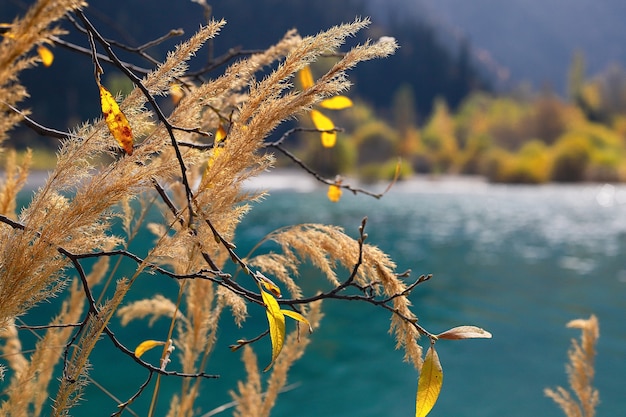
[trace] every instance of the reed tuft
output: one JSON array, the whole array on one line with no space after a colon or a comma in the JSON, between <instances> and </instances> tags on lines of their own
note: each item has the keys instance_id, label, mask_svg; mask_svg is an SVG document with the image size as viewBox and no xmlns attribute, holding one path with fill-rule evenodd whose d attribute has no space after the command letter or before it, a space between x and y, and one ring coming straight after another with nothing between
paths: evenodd
<instances>
[{"instance_id":1,"label":"reed tuft","mask_svg":"<svg viewBox=\"0 0 626 417\"><path fill-rule=\"evenodd\" d=\"M438 338L419 325L408 295L426 278L411 279L408 273L398 274L392 258L367 241L364 219L355 238L338 227L318 224L293 225L270 233L245 257L235 245L241 221L266 194L245 189L246 181L274 167L274 149L284 150L281 140L270 143L268 138L286 121L307 114L316 104L349 90L348 71L361 62L392 55L398 46L391 37L346 48L348 40L371 23L359 18L304 38L293 29L264 51L212 59L200 70L189 71L191 60L219 35L226 22L209 18L210 6L198 1L207 11L207 22L160 61L143 51L104 38L90 19L87 3L76 0L38 0L22 18L15 19L0 43L0 146L10 141L9 131L20 122L42 134L61 139L54 168L23 209L15 202L29 176L30 152L19 163L15 151L4 151L4 177L0 184L0 336L5 375L1 397L0 414L13 416L70 415L75 407L88 407L86 385L100 386L94 356L106 338L111 353L131 360L147 379L123 399L102 387L102 395L109 396L113 416L128 412L137 415L199 416L199 401L211 392L207 380L218 377L211 374L210 357L219 342L218 331L226 316L242 329L253 314L267 321L268 330L248 340L229 341L232 352L242 352L246 375L231 394L235 416L269 416L288 379L288 370L302 356L322 318L323 299L352 300L370 304L391 317L390 332L418 371L422 368L422 350L417 340L425 335L433 345ZM55 25L65 18L90 47L90 57L82 47L70 45L94 72L94 96L106 89L101 83L104 61L128 77L135 87L125 97L106 98L103 117L63 132L38 125L20 105L28 93L18 75L41 61L33 51L38 45L59 42L64 32ZM293 88L296 74L328 55L336 58L326 73L304 89ZM37 324L25 312L56 296L56 314ZM261 339L271 339L272 372L260 373L255 352L264 348ZM155 336L136 345L118 329L133 322ZM327 282L316 283L316 291L301 285L300 273L304 267L315 267ZM138 281L170 283L169 290L138 295ZM180 380L180 391L163 401L162 381L165 376ZM124 61L120 52L138 54L148 69ZM152 347L162 350L158 363L152 363L142 355ZM141 232L150 232L149 249L133 249L137 239L147 239ZM24 348L24 331L37 338L32 350ZM285 317L298 321L296 329L287 334ZM333 186L373 195L333 180ZM141 412L136 398L152 396ZM326 185L330 182L307 170ZM127 142L119 141L121 129Z\"/></svg>"},{"instance_id":2,"label":"reed tuft","mask_svg":"<svg viewBox=\"0 0 626 417\"><path fill-rule=\"evenodd\" d=\"M589 319L579 319L570 321L566 327L581 329L581 341L572 339L568 356L569 362L566 366L566 370L570 387L575 397L562 386L555 389L548 388L544 390L545 395L554 400L567 417L593 417L599 401L599 391L592 386L593 378L595 373L594 360L596 353L595 346L599 337L599 324L596 316L592 315Z\"/></svg>"}]
</instances>

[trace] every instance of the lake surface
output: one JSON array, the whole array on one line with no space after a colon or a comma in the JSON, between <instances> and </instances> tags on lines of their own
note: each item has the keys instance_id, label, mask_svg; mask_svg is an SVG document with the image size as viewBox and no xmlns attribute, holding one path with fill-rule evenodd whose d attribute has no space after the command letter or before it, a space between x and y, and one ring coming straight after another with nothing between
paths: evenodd
<instances>
[{"instance_id":1,"label":"lake surface","mask_svg":"<svg viewBox=\"0 0 626 417\"><path fill-rule=\"evenodd\" d=\"M422 326L435 333L458 325L471 324L490 330L493 340L439 341L436 346L444 369L443 390L430 416L478 417L563 416L559 408L543 394L544 387L568 386L564 369L571 338L579 338L579 330L564 328L567 321L597 315L600 325L595 385L600 391L599 415L623 415L626 403L626 186L580 185L511 186L493 185L471 180L439 181L412 181L398 184L381 200L346 193L338 204L329 203L323 189L301 179L281 177L266 200L254 207L243 222L236 242L241 254L267 233L284 225L313 222L342 225L348 234L355 236L362 217L368 216L368 242L384 249L398 263L398 271L412 269L414 277L432 272L433 278L416 289L410 296ZM402 352L394 350L394 339L387 334L389 315L369 305L327 301L324 306L325 316L304 357L293 366L289 379L294 388L280 395L272 416L327 417L414 416L417 374L411 365L402 362ZM226 393L241 376L240 352L231 353L227 346L237 339L254 337L266 326L263 312L252 310L247 326L241 331L225 321L220 334L220 344L206 371L220 374L222 379L205 382L201 405L204 412L231 400ZM117 352L104 353L93 365L98 381L122 397L130 395L146 375L136 378L119 371L98 372L98 368L122 365ZM256 350L262 367L269 358L269 341L260 341ZM180 381L166 378L160 401L165 407L168 389L178 388ZM92 387L85 396L90 409L97 400ZM104 416L114 411L113 402L103 398ZM323 280L311 271L303 271L302 280ZM79 407L73 415L84 415ZM264 187L263 181L250 186ZM232 415L231 409L219 415Z\"/></svg>"},{"instance_id":2,"label":"lake surface","mask_svg":"<svg viewBox=\"0 0 626 417\"><path fill-rule=\"evenodd\" d=\"M285 224L312 221L342 225L355 235L361 217L368 215L369 240L391 254L401 270L410 268L414 274L433 273L433 278L410 295L421 324L435 333L460 324L474 324L494 333L491 340L441 341L436 345L444 371L444 387L431 416L562 416L561 410L543 395L543 388L567 384L564 367L571 337L579 338L579 331L564 328L569 320L597 315L600 325L595 385L600 391L599 415L623 415L626 404L626 186L580 185L511 186L486 184L479 181L462 180L449 182L420 181L397 184L381 201L347 195L336 205L326 202L323 191L299 194L277 193L252 211L245 224L271 228ZM393 349L393 341L382 332L388 324L388 317L368 306L349 306L326 303L327 314L308 354L292 373L291 381L302 382L300 387L283 395L274 415L399 416L413 415L417 375Z\"/></svg>"}]
</instances>

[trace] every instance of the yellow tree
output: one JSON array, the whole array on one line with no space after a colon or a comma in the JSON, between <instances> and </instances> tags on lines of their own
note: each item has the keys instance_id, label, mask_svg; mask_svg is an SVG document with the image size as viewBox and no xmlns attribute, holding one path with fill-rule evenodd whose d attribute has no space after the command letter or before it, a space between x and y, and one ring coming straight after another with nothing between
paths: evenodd
<instances>
[{"instance_id":1,"label":"yellow tree","mask_svg":"<svg viewBox=\"0 0 626 417\"><path fill-rule=\"evenodd\" d=\"M458 152L458 145L455 132L455 125L454 120L449 111L447 104L442 99L438 99L435 103L433 113L422 131L421 139L426 157L432 160L434 170L437 172L444 172L453 164Z\"/></svg>"}]
</instances>

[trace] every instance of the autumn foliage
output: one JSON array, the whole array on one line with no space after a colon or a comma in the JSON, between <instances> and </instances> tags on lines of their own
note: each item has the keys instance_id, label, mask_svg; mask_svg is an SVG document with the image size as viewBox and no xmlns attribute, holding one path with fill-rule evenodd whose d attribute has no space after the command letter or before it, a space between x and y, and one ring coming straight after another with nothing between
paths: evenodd
<instances>
[{"instance_id":1,"label":"autumn foliage","mask_svg":"<svg viewBox=\"0 0 626 417\"><path fill-rule=\"evenodd\" d=\"M255 305L265 309L267 331L250 340L238 340L229 346L233 352L242 350L247 374L234 392L235 415L268 416L293 364L302 355L312 333L320 324L322 300L353 298L391 316L391 332L418 373L417 416L428 414L440 391L442 370L433 347L439 338L420 325L408 297L412 291L430 277L396 273L392 259L367 241L364 219L355 239L337 227L314 224L296 225L270 233L257 247L272 240L281 250L240 254L233 242L240 220L265 193L243 191L243 181L273 168L275 152L281 152L328 187L328 199L338 203L344 190L380 198L337 177L328 180L309 168L290 152L285 140L294 130L274 142L267 139L286 120L309 115L324 148L336 145L338 127L318 109L341 110L353 105L343 93L348 89L347 71L362 61L389 56L398 47L391 37L351 47L339 54L347 39L370 24L368 19L358 19L305 38L293 30L265 51L245 54L232 64L224 65L237 55L212 59L202 71L190 73L187 64L206 44L216 38L226 22L210 18L210 6L200 1L208 21L160 62L143 51L105 38L91 21L89 7L83 1L38 0L25 15L7 24L0 48L0 142L11 144L10 130L21 123L40 134L61 139L55 168L27 206L18 211L16 199L28 176L30 156L18 163L15 152L8 152L0 195L0 319L5 374L0 412L4 415L67 415L81 403L86 385L99 385L92 375L91 359L104 338L109 339L111 354L131 358L146 379L124 398L113 397L112 414L133 413L137 398L152 392L148 408L137 413L156 416L163 376L181 379L181 392L168 399L168 416L197 415L196 399L209 394L202 381L219 377L211 374L208 360L216 343L218 323L228 310L237 326L243 326ZM55 25L65 19L86 39L89 50L67 42L62 44L81 56L88 71L93 70L95 85L93 100L100 103L102 118L63 131L41 125L21 105L28 92L19 82L20 72L37 65L63 65L46 45L60 43L65 32ZM112 330L136 320L161 320L171 322L166 333L154 330L155 335L132 346ZM310 262L332 286L330 290L305 293L296 279L302 262ZM103 61L125 75L135 87L128 95L116 96L103 85ZM41 323L28 323L21 317L36 304L56 296L61 299L58 312ZM135 283L144 276L175 283L172 293L135 297ZM315 80L310 68L320 57L334 54L336 62ZM151 233L154 239L146 252L130 251L138 232ZM266 389L262 385L253 348L270 358L264 371L268 373ZM146 58L147 69L132 65L119 58L122 51ZM32 350L21 349L24 331L42 332ZM135 265L131 276L120 276L117 264L123 260ZM426 335L431 346L424 361L418 339ZM170 95L173 102L168 113L156 98ZM268 356L258 341L269 336L271 351ZM221 75L208 77L216 62L223 66ZM286 317L297 321L296 329L288 333ZM155 348L161 351L159 360L146 359ZM113 231L117 221L122 224L122 235ZM295 88L291 81L299 77L301 86ZM476 337L490 337L486 331Z\"/></svg>"},{"instance_id":2,"label":"autumn foliage","mask_svg":"<svg viewBox=\"0 0 626 417\"><path fill-rule=\"evenodd\" d=\"M320 324L324 300L371 305L373 314L390 315L390 345L402 350L406 361L415 369L415 384L404 388L417 417L429 415L443 390L443 366L435 346L457 340L491 338L491 333L477 326L462 325L437 333L429 331L409 297L433 277L398 271L393 259L368 240L366 218L356 228L356 237L337 226L307 223L282 228L264 235L250 253L242 254L235 243L241 219L267 194L243 189L244 181L274 168L277 154L325 185L330 202L341 204L342 193L350 192L366 199L383 197L404 172L396 156L384 162L391 181L382 194L358 187L340 175L325 176L297 154L287 139L298 132L329 152L344 152L354 138L386 157L395 149L413 165L426 164L442 172L453 169L488 169L497 181L503 172L521 179L543 180L548 173L588 173L607 157L588 144L602 142L610 150L618 145L613 136L595 125L577 124L579 113L558 107L558 114L578 130L563 131L543 125L551 140L523 146L526 160L508 167L505 146L493 155L486 150L493 134L512 147L520 145L509 124L487 116L502 104L490 98L476 98L482 105L467 104L467 112L487 113L484 120L455 118L442 101L420 133L407 123L398 135L382 123L360 124L370 115L348 98L348 71L363 61L387 57L398 48L394 39L386 37L355 46L345 44L371 22L359 18L309 37L292 30L264 51L230 52L213 58L206 45L217 40L226 21L213 19L206 1L196 1L207 21L160 61L142 49L105 38L91 20L88 4L75 0L38 0L25 14L6 24L0 48L0 149L5 154L4 175L0 184L0 337L2 341L2 388L0 414L13 416L68 415L78 407L89 408L86 386L96 387L89 395L109 396L110 414L187 416L215 414L229 407L200 411L198 400L213 393L206 381L217 379L209 359L218 344L225 345L244 362L245 372L231 391L233 416L269 416L286 381L290 367L301 357ZM102 117L60 130L40 124L22 105L29 92L20 82L20 74L37 65L68 65L54 57L52 46L60 43L66 33L57 24L67 20L90 48L64 43L94 76L93 101L99 104ZM10 149L13 129L21 124L44 136L60 139L55 167L24 208L16 202L29 176L32 152L21 159ZM134 366L120 376L141 375L143 379L120 399L99 384L91 359L103 350L111 357L131 359ZM570 355L573 373L589 377L598 324L592 320L571 322L571 326L584 330L582 344L575 344ZM249 318L260 314L265 330L251 339L227 340L218 339L218 329L225 319L245 329ZM103 62L132 82L133 89L124 96L102 85ZM132 345L113 330L139 322L152 335ZM59 301L50 317L25 318L25 314L38 304L55 298ZM168 292L137 293L138 280L171 284ZM584 407L595 406L597 394L588 384L576 391ZM317 281L301 285L299 273L305 264L317 269ZM165 377L180 381L180 391L164 399L162 385ZM547 391L562 408L575 409L564 390ZM203 51L210 57L200 70L189 71L190 62ZM144 58L145 68L122 60L121 51ZM151 242L145 251L131 249L138 238ZM308 120L298 127L286 129L284 120ZM157 319L168 323L166 332L150 327ZM548 146L554 154L546 163L540 156ZM129 275L119 272L122 261L132 265ZM315 65L328 56L335 60L331 66ZM31 350L24 347L30 333L36 336ZM529 111L512 116L531 119L538 116ZM357 122L343 127L334 120L349 121L353 116ZM539 160L541 172L525 172ZM139 397L150 398L145 408L138 404ZM384 147L386 136L398 147ZM257 354L266 365L260 370Z\"/></svg>"},{"instance_id":3,"label":"autumn foliage","mask_svg":"<svg viewBox=\"0 0 626 417\"><path fill-rule=\"evenodd\" d=\"M100 93L102 112L106 123L112 135L127 155L132 155L133 151L133 145L134 141L131 127L126 117L109 91L100 84L98 84Z\"/></svg>"}]
</instances>

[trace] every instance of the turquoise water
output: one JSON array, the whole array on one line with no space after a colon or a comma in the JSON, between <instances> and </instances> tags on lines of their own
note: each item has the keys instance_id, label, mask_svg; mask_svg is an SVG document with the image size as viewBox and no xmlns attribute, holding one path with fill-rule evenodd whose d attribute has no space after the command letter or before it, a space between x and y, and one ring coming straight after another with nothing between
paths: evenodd
<instances>
[{"instance_id":1,"label":"turquoise water","mask_svg":"<svg viewBox=\"0 0 626 417\"><path fill-rule=\"evenodd\" d=\"M442 394L430 416L562 416L561 410L542 394L544 388L567 384L564 367L570 339L580 334L564 325L570 320L596 314L601 322L595 382L601 394L598 415L622 415L626 404L626 233L626 186L592 185L521 187L491 185L472 181L438 182L419 181L399 184L381 200L345 194L339 204L329 203L323 189L275 190L245 218L236 242L242 254L270 230L293 223L316 222L342 225L354 237L362 218L367 215L369 240L393 256L400 272L410 268L415 276L432 272L434 278L416 289L410 297L423 326L436 333L461 324L479 325L493 333L493 340L440 341L436 346L445 372ZM369 305L329 301L324 305L325 316L304 357L292 369L288 381L296 387L281 395L272 416L360 416L414 416L417 375L412 366L402 362L402 353L394 350L394 340L387 333L390 316ZM220 344L207 370L221 375L221 379L205 381L201 404L204 412L231 400L226 393L241 376L240 353L231 353L226 347L236 339L255 337L266 325L262 310L251 309L252 316L243 331L224 321L220 331ZM133 364L110 349L110 344L103 339L92 376L124 400L146 376L132 373ZM106 416L115 411L114 403L90 387L84 412L80 406L73 415L94 415L86 412L97 404ZM166 406L167 390L178 388L180 381L166 377L160 403ZM269 342L261 340L257 350L262 367L269 359ZM157 330L135 327L129 340L150 337ZM304 271L301 278L307 288L320 279L311 271ZM140 411L150 395L146 395L133 407ZM153 288L151 283L144 282L143 292Z\"/></svg>"},{"instance_id":2,"label":"turquoise water","mask_svg":"<svg viewBox=\"0 0 626 417\"><path fill-rule=\"evenodd\" d=\"M494 336L492 340L442 341L436 345L444 368L444 388L431 416L561 416L561 411L543 395L543 388L566 384L564 365L570 338L579 336L576 331L563 327L569 320L596 314L600 321L601 335L598 346L596 381L601 400L597 415L621 415L626 405L626 326L626 188L597 185L515 187L469 182L448 183L422 182L400 185L380 201L346 195L339 205L327 204L322 193L294 195L276 194L250 214L249 224L263 224L269 227L295 222L314 221L342 224L355 234L360 218L367 215L370 240L394 256L400 270L411 268L415 274L433 273L434 279L416 290L411 297L422 325L436 332L461 324L473 324L490 330ZM327 316L303 363L296 366L291 380L303 383L299 388L283 395L274 415L414 416L416 375L393 349L393 341L383 333L389 319L368 306L328 305Z\"/></svg>"}]
</instances>

